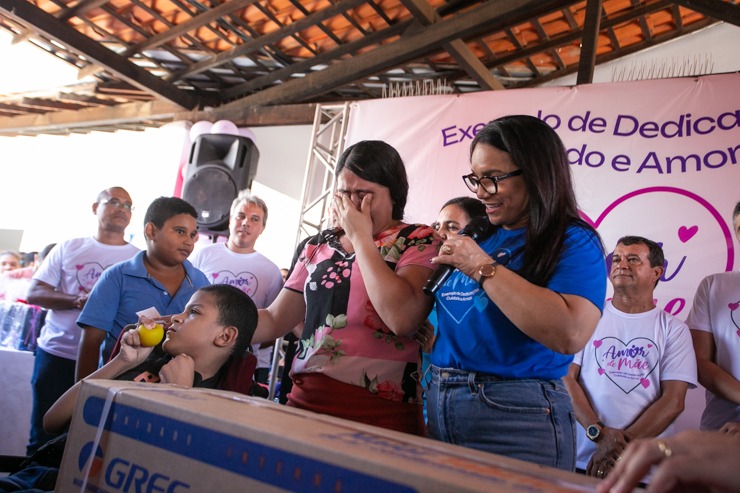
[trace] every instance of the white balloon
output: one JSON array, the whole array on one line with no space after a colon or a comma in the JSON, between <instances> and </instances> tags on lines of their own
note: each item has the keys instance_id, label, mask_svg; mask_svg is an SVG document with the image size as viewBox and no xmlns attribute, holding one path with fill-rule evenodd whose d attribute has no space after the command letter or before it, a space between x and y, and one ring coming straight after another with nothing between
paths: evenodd
<instances>
[{"instance_id":1,"label":"white balloon","mask_svg":"<svg viewBox=\"0 0 740 493\"><path fill-rule=\"evenodd\" d=\"M232 122L228 120L220 120L215 122L211 128L210 131L211 134L221 134L238 135L238 129L236 125Z\"/></svg>"},{"instance_id":2,"label":"white balloon","mask_svg":"<svg viewBox=\"0 0 740 493\"><path fill-rule=\"evenodd\" d=\"M251 139L253 143L256 143L256 137L254 133L251 129L250 129L246 127L242 128L238 128L238 134L243 137L245 137Z\"/></svg>"},{"instance_id":3,"label":"white balloon","mask_svg":"<svg viewBox=\"0 0 740 493\"><path fill-rule=\"evenodd\" d=\"M190 142L194 142L197 137L205 133L209 133L213 125L214 124L208 121L203 120L197 122L193 124L189 131Z\"/></svg>"}]
</instances>

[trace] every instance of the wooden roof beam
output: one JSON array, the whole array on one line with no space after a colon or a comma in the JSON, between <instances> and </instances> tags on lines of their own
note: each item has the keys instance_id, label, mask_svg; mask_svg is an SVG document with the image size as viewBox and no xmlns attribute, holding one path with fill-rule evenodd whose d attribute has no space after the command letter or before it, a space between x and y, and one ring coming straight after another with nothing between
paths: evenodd
<instances>
[{"instance_id":1,"label":"wooden roof beam","mask_svg":"<svg viewBox=\"0 0 740 493\"><path fill-rule=\"evenodd\" d=\"M27 26L32 26L44 35L82 54L87 58L103 66L112 73L131 84L159 97L187 109L192 109L198 103L193 95L180 90L171 84L165 82L110 50L94 42L70 26L61 23L54 17L25 0L0 0L0 11L14 21Z\"/></svg>"},{"instance_id":2,"label":"wooden roof beam","mask_svg":"<svg viewBox=\"0 0 740 493\"><path fill-rule=\"evenodd\" d=\"M656 36L649 40L623 47L620 52L613 52L599 56L598 63L606 63L660 44L682 36L689 33L697 31L716 23L715 19L706 18L691 24L680 32L676 31ZM526 87L556 79L576 72L578 70L571 66L563 70L555 71L543 76L539 79L526 81L522 83L512 83L513 87L519 88Z\"/></svg>"},{"instance_id":3,"label":"wooden roof beam","mask_svg":"<svg viewBox=\"0 0 740 493\"><path fill-rule=\"evenodd\" d=\"M439 50L445 43L457 39L472 39L488 32L503 28L506 24L518 22L559 9L567 2L560 0L501 0L494 2L487 2L457 15L449 19L433 24L420 33L404 37L402 42L389 43L369 52L337 62L323 70L311 73L300 79L295 79L248 96L238 101L223 106L224 110L239 104L270 105L299 102L327 92L359 78L378 73Z\"/></svg>"},{"instance_id":4,"label":"wooden roof beam","mask_svg":"<svg viewBox=\"0 0 740 493\"><path fill-rule=\"evenodd\" d=\"M444 44L444 48L470 76L474 80L480 85L481 89L488 90L501 90L505 88L501 82L493 76L488 69L466 44L462 39L456 39ZM430 4L425 0L400 0L418 21L427 26L441 21L442 19Z\"/></svg>"},{"instance_id":5,"label":"wooden roof beam","mask_svg":"<svg viewBox=\"0 0 740 493\"><path fill-rule=\"evenodd\" d=\"M0 103L0 111L4 113L16 115L23 115L29 113L45 113L45 111L37 108L24 107L19 104Z\"/></svg>"},{"instance_id":6,"label":"wooden roof beam","mask_svg":"<svg viewBox=\"0 0 740 493\"><path fill-rule=\"evenodd\" d=\"M68 9L60 11L54 16L61 21L65 21L73 17L79 16L90 10L98 7L108 2L110 0L82 0L72 7ZM32 29L25 29L15 37L11 43L16 44L27 40L35 34Z\"/></svg>"},{"instance_id":7,"label":"wooden roof beam","mask_svg":"<svg viewBox=\"0 0 740 493\"><path fill-rule=\"evenodd\" d=\"M602 0L587 0L580 54L577 80L577 84L587 84L592 82L598 44L598 36L600 28L602 9Z\"/></svg>"},{"instance_id":8,"label":"wooden roof beam","mask_svg":"<svg viewBox=\"0 0 740 493\"><path fill-rule=\"evenodd\" d=\"M78 17L91 10L101 6L102 5L108 3L109 0L82 0L70 8L62 11L61 11L57 17L62 22L74 17Z\"/></svg>"},{"instance_id":9,"label":"wooden roof beam","mask_svg":"<svg viewBox=\"0 0 740 493\"><path fill-rule=\"evenodd\" d=\"M530 22L532 23L539 35L543 40L548 41L551 39L549 35L542 25L538 18ZM557 69L563 69L566 65L560 56L556 48L552 48L547 51L556 63Z\"/></svg>"},{"instance_id":10,"label":"wooden roof beam","mask_svg":"<svg viewBox=\"0 0 740 493\"><path fill-rule=\"evenodd\" d=\"M719 0L675 0L675 3L705 15L740 27L740 9L735 3Z\"/></svg>"},{"instance_id":11,"label":"wooden roof beam","mask_svg":"<svg viewBox=\"0 0 740 493\"><path fill-rule=\"evenodd\" d=\"M94 107L75 110L29 114L40 110L28 108L22 109L24 115L0 118L0 136L11 136L77 132L88 132L96 128L126 125L137 125L158 126L172 121L183 120L191 121L228 119L241 126L290 125L312 125L315 112L315 104L304 104L267 107L253 106L236 108L230 112L220 111L183 111L178 105L161 101L127 103L111 107ZM0 113L14 114L22 110L17 107L0 103Z\"/></svg>"},{"instance_id":12,"label":"wooden roof beam","mask_svg":"<svg viewBox=\"0 0 740 493\"><path fill-rule=\"evenodd\" d=\"M131 46L122 52L121 56L127 58L134 54L157 47L173 39L207 24L235 11L243 8L253 3L258 0L230 0L212 8L211 8L177 25L166 30L148 37L146 40Z\"/></svg>"},{"instance_id":13,"label":"wooden roof beam","mask_svg":"<svg viewBox=\"0 0 740 493\"><path fill-rule=\"evenodd\" d=\"M17 116L12 118L0 119L0 135L17 135L29 133L36 134L67 130L88 130L92 128L132 123L136 124L143 119L171 121L182 108L171 103L158 101L156 102L144 102L130 103L113 107L99 107L46 113L42 114Z\"/></svg>"},{"instance_id":14,"label":"wooden roof beam","mask_svg":"<svg viewBox=\"0 0 740 493\"><path fill-rule=\"evenodd\" d=\"M680 8L678 5L674 5L671 10L674 21L676 25L676 29L679 30L683 29L683 20L681 15Z\"/></svg>"},{"instance_id":15,"label":"wooden roof beam","mask_svg":"<svg viewBox=\"0 0 740 493\"><path fill-rule=\"evenodd\" d=\"M54 101L36 98L28 98L24 97L19 104L25 107L41 109L41 110L50 111L75 110L80 109L81 105L77 104L61 102L62 101Z\"/></svg>"},{"instance_id":16,"label":"wooden roof beam","mask_svg":"<svg viewBox=\"0 0 740 493\"><path fill-rule=\"evenodd\" d=\"M499 58L495 60L495 65L506 63L527 57L554 47L562 46L582 39L583 30L580 30L558 36L545 43L523 47L517 38L510 30L506 31L510 40L518 47L519 51L513 53ZM673 0L662 0L653 4L645 5L639 8L616 17L604 20L601 27L608 28L633 20L638 16L658 10L670 4Z\"/></svg>"},{"instance_id":17,"label":"wooden roof beam","mask_svg":"<svg viewBox=\"0 0 740 493\"><path fill-rule=\"evenodd\" d=\"M250 81L225 90L221 92L223 100L230 100L265 87L279 80L290 80L292 74L305 73L314 66L329 63L334 59L338 59L343 55L357 51L365 47L379 42L387 38L401 34L411 23L411 21L404 21L387 29L370 34L350 43L346 43L333 50L271 72L268 74Z\"/></svg>"},{"instance_id":18,"label":"wooden roof beam","mask_svg":"<svg viewBox=\"0 0 740 493\"><path fill-rule=\"evenodd\" d=\"M196 63L184 70L170 75L166 80L173 81L200 73L229 61L235 58L255 51L271 43L279 41L284 38L348 10L364 4L364 0L342 0L336 4L325 9L264 35Z\"/></svg>"}]
</instances>

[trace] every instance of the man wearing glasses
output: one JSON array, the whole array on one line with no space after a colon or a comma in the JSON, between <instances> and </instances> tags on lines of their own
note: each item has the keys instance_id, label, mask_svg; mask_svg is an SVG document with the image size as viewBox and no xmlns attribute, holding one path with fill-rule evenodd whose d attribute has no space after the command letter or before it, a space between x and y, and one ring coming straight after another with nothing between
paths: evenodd
<instances>
[{"instance_id":1,"label":"man wearing glasses","mask_svg":"<svg viewBox=\"0 0 740 493\"><path fill-rule=\"evenodd\" d=\"M38 341L32 379L33 399L30 436L26 453L30 455L54 436L44 432L42 426L43 416L52 404L75 383L75 368L81 330L76 322L91 290L104 270L111 265L132 258L140 249L124 241L124 233L131 220L133 205L129 193L121 187L112 187L100 192L91 210L98 220L97 230L93 236L69 239L54 247L34 276L27 297L28 302L42 307L48 310Z\"/></svg>"}]
</instances>

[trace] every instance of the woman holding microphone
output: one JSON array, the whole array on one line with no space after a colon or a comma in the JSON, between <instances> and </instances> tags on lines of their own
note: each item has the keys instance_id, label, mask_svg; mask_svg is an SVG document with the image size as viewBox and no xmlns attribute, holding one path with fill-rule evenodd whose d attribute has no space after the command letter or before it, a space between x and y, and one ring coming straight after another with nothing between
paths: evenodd
<instances>
[{"instance_id":1,"label":"woman holding microphone","mask_svg":"<svg viewBox=\"0 0 740 493\"><path fill-rule=\"evenodd\" d=\"M585 345L599 321L606 292L606 272L603 248L598 233L579 217L565 148L554 130L539 119L518 114L493 120L475 136L470 148L471 172L462 179L483 203L494 232L478 244L471 238L454 234L446 239L433 263L451 265L457 269L436 293L437 337L431 352L432 380L427 395L429 435L439 440L571 471L575 465L575 422L570 398L561 381L575 353Z\"/></svg>"}]
</instances>

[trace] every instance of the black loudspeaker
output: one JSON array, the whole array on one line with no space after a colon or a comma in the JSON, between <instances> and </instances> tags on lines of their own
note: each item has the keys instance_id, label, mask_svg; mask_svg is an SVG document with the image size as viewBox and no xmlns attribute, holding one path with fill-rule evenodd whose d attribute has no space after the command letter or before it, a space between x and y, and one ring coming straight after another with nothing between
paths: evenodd
<instances>
[{"instance_id":1,"label":"black loudspeaker","mask_svg":"<svg viewBox=\"0 0 740 493\"><path fill-rule=\"evenodd\" d=\"M182 190L182 198L194 206L198 215L197 222L199 231L204 232L221 233L227 231L231 205L240 190L251 188L252 182L256 173L259 155L259 150L250 138L225 134L204 134L197 137L192 146Z\"/></svg>"}]
</instances>

